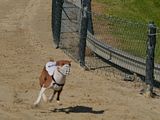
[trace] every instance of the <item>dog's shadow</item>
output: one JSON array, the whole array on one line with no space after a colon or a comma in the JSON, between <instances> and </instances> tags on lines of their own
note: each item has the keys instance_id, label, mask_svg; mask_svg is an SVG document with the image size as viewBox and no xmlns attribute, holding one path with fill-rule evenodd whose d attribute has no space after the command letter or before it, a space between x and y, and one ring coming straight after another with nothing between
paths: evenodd
<instances>
[{"instance_id":1,"label":"dog's shadow","mask_svg":"<svg viewBox=\"0 0 160 120\"><path fill-rule=\"evenodd\" d=\"M99 111L93 110L93 108L92 107L80 106L76 106L72 107L60 108L56 108L52 110L49 111L54 112L63 112L67 114L72 113L87 113L98 114L102 114L106 111L104 110L97 110Z\"/></svg>"}]
</instances>

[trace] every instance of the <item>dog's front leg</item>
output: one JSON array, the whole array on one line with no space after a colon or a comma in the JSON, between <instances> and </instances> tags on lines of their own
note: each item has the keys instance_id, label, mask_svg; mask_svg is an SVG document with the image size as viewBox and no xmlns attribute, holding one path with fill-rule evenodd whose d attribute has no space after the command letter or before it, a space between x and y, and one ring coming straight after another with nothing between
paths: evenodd
<instances>
[{"instance_id":1,"label":"dog's front leg","mask_svg":"<svg viewBox=\"0 0 160 120\"><path fill-rule=\"evenodd\" d=\"M62 88L59 92L58 90L57 98L57 102L60 106L61 105L60 102L60 95L62 91Z\"/></svg>"},{"instance_id":2,"label":"dog's front leg","mask_svg":"<svg viewBox=\"0 0 160 120\"><path fill-rule=\"evenodd\" d=\"M42 87L40 91L39 95L37 99L34 103L34 106L37 106L39 103L43 94L46 89L45 87Z\"/></svg>"}]
</instances>

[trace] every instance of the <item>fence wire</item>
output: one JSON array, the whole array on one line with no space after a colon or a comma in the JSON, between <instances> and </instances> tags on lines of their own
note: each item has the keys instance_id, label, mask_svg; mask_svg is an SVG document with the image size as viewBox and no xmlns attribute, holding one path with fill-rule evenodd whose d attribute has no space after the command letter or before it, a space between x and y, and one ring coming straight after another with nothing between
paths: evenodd
<instances>
[{"instance_id":1,"label":"fence wire","mask_svg":"<svg viewBox=\"0 0 160 120\"><path fill-rule=\"evenodd\" d=\"M160 64L160 28L158 26L157 28L156 39L156 43L155 56L155 63L156 63Z\"/></svg>"},{"instance_id":2,"label":"fence wire","mask_svg":"<svg viewBox=\"0 0 160 120\"><path fill-rule=\"evenodd\" d=\"M145 58L146 54L146 49L147 31L148 29L146 24L143 24L126 20L120 19L121 18L111 16L103 15L92 13L93 22L93 26L95 34L94 35L96 38L98 40L113 47L126 52L135 56Z\"/></svg>"},{"instance_id":3,"label":"fence wire","mask_svg":"<svg viewBox=\"0 0 160 120\"><path fill-rule=\"evenodd\" d=\"M79 8L75 6L75 5L68 2L69 1L64 1L62 12L61 34L60 48L69 55L75 60L77 61L79 58L79 53L78 55L79 49L79 32L80 22L79 24L80 18L80 12Z\"/></svg>"},{"instance_id":4,"label":"fence wire","mask_svg":"<svg viewBox=\"0 0 160 120\"><path fill-rule=\"evenodd\" d=\"M103 45L104 47L109 50L102 49L96 52L102 56L107 58L107 60L119 66L115 66L117 67L122 67L119 69L126 68L134 72L140 73L144 75L145 73L145 68L144 64L145 64L146 51L147 45L146 47L147 40L148 28L147 24L144 24L136 22L126 20L118 18L118 17L109 16L92 12L93 26L94 30L94 36L90 34L88 38L94 39L100 43L102 48ZM89 66L91 68L98 66L97 68L100 68L99 63L103 64L105 64L98 61L97 64L93 63L86 59ZM140 61L142 64L142 66L139 66L139 63L136 64L137 61ZM129 60L124 59L126 56ZM119 56L115 55L119 53ZM104 69L108 70L108 66L107 68ZM110 57L106 57L107 55ZM85 58L89 58L89 55L88 57ZM103 51L103 53L100 52ZM118 57L121 56L123 57Z\"/></svg>"}]
</instances>

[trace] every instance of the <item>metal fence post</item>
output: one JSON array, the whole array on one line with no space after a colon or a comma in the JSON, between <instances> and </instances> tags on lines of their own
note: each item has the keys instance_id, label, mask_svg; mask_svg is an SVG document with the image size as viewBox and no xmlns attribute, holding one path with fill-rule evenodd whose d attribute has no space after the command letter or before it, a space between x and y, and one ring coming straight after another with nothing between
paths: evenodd
<instances>
[{"instance_id":1,"label":"metal fence post","mask_svg":"<svg viewBox=\"0 0 160 120\"><path fill-rule=\"evenodd\" d=\"M147 51L146 66L146 74L145 81L147 86L146 91L150 96L153 92L153 88L154 76L154 59L155 53L156 37L156 27L154 23L152 22L150 23L149 24L149 31L148 36L147 47Z\"/></svg>"},{"instance_id":2,"label":"metal fence post","mask_svg":"<svg viewBox=\"0 0 160 120\"><path fill-rule=\"evenodd\" d=\"M88 0L88 12L89 10L88 17L88 30L93 36L94 34L93 26L92 15L91 2L93 0Z\"/></svg>"},{"instance_id":3,"label":"metal fence post","mask_svg":"<svg viewBox=\"0 0 160 120\"><path fill-rule=\"evenodd\" d=\"M55 11L51 11L53 12L51 13L56 15L51 15L54 17L51 19L55 20L52 22L53 31L53 35L55 44L56 44L56 48L59 48L60 39L61 29L61 23L62 13L62 9L64 1L65 0L54 0L56 1L53 0L52 8L53 7L52 9Z\"/></svg>"},{"instance_id":4,"label":"metal fence post","mask_svg":"<svg viewBox=\"0 0 160 120\"><path fill-rule=\"evenodd\" d=\"M82 5L82 13L81 24L80 35L79 52L80 62L80 66L83 66L81 67L85 66L85 56L86 42L87 34L88 20L88 14L87 16L88 12L87 14L88 7L87 0L83 0Z\"/></svg>"}]
</instances>

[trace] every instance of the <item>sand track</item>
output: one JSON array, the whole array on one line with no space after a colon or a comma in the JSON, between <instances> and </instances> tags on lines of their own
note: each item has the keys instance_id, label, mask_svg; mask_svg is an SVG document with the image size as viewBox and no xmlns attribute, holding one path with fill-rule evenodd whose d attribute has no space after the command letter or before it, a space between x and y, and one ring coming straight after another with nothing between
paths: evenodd
<instances>
[{"instance_id":1,"label":"sand track","mask_svg":"<svg viewBox=\"0 0 160 120\"><path fill-rule=\"evenodd\" d=\"M51 0L0 0L0 75L0 120L29 120L27 119L36 120L51 120L55 119L66 120L137 120L160 120L160 99L147 99L137 93L141 87L136 87L134 83L128 83L121 80L120 76L111 74L109 76L97 75L93 72L82 70L76 62L72 61L72 70L61 96L62 106L57 105L55 101L54 102L45 104L42 101L39 108L33 109L31 106L36 99L39 91L38 77L44 64L48 61L50 57L54 58L55 60L62 59L71 59L60 50L54 49L52 40L51 25Z\"/></svg>"}]
</instances>

